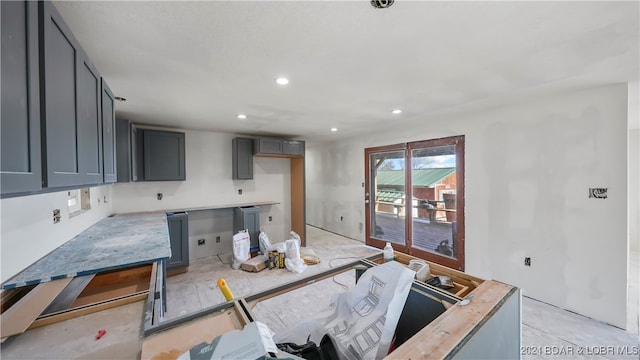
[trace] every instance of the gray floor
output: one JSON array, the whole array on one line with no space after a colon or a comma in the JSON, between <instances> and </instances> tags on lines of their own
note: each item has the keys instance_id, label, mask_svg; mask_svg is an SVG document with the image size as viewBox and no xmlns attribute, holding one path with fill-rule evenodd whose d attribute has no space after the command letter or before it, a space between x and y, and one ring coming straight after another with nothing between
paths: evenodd
<instances>
[{"instance_id":1,"label":"gray floor","mask_svg":"<svg viewBox=\"0 0 640 360\"><path fill-rule=\"evenodd\" d=\"M140 331L143 307L143 302L138 302L35 329L11 338L1 345L0 358L8 359L138 359L141 346ZM169 318L223 301L222 296L215 283L220 276L228 280L235 295L241 296L339 265L357 258L378 252L355 241L312 227L308 227L309 244L322 259L321 264L309 267L303 274L296 274L283 270L265 270L256 274L233 270L217 258L202 259L194 262L187 274L170 277L168 283ZM524 359L548 358L638 359L639 341L638 335L630 333L595 320L584 317L535 300L524 297L522 301L523 336L522 340ZM314 296L309 296L306 287L298 290L276 303L275 298L260 303L252 309L256 318L268 324L276 333L305 316L328 309L335 295L354 285L353 273L346 273L311 285ZM635 254L635 293L629 300L635 302L635 315L630 312L630 323L638 324L637 311L637 258ZM95 335L99 329L106 329L108 334L99 340L95 340ZM576 354L580 349L600 355ZM615 355L619 350L626 351L628 355ZM277 312L271 311L275 307L287 310ZM562 356L553 356L563 351Z\"/></svg>"}]
</instances>

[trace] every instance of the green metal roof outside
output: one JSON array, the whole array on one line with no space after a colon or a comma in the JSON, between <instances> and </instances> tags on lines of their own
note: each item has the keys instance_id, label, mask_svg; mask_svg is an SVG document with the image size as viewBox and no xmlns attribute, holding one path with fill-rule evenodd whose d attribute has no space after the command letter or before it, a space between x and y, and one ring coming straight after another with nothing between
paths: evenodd
<instances>
[{"instance_id":1,"label":"green metal roof outside","mask_svg":"<svg viewBox=\"0 0 640 360\"><path fill-rule=\"evenodd\" d=\"M444 179L455 172L455 168L433 168L429 169L412 169L412 186L419 186L432 187L439 183ZM401 186L405 185L404 181L405 171L403 170L377 170L377 182L378 186L385 185L390 185Z\"/></svg>"}]
</instances>

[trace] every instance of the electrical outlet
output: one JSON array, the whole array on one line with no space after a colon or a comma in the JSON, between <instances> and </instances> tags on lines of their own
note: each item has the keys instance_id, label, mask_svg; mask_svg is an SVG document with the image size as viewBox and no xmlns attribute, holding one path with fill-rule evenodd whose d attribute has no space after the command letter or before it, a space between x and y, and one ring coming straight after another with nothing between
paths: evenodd
<instances>
[{"instance_id":1,"label":"electrical outlet","mask_svg":"<svg viewBox=\"0 0 640 360\"><path fill-rule=\"evenodd\" d=\"M56 224L60 222L61 220L61 216L60 209L54 209L53 212L53 223Z\"/></svg>"},{"instance_id":2,"label":"electrical outlet","mask_svg":"<svg viewBox=\"0 0 640 360\"><path fill-rule=\"evenodd\" d=\"M524 265L527 266L531 266L531 258L529 257L525 257L524 261Z\"/></svg>"},{"instance_id":3,"label":"electrical outlet","mask_svg":"<svg viewBox=\"0 0 640 360\"><path fill-rule=\"evenodd\" d=\"M198 246L204 245L205 244L205 240L204 238L202 239L198 239L197 244L198 242Z\"/></svg>"},{"instance_id":4,"label":"electrical outlet","mask_svg":"<svg viewBox=\"0 0 640 360\"><path fill-rule=\"evenodd\" d=\"M216 236L216 243L220 243L221 239L221 237L220 236Z\"/></svg>"},{"instance_id":5,"label":"electrical outlet","mask_svg":"<svg viewBox=\"0 0 640 360\"><path fill-rule=\"evenodd\" d=\"M238 189L238 194L241 195L242 195L242 191L243 193L242 189Z\"/></svg>"},{"instance_id":6,"label":"electrical outlet","mask_svg":"<svg viewBox=\"0 0 640 360\"><path fill-rule=\"evenodd\" d=\"M163 193L157 193L157 200L162 200L163 197Z\"/></svg>"},{"instance_id":7,"label":"electrical outlet","mask_svg":"<svg viewBox=\"0 0 640 360\"><path fill-rule=\"evenodd\" d=\"M268 219L269 222L273 221L272 220L272 216L269 216Z\"/></svg>"},{"instance_id":8,"label":"electrical outlet","mask_svg":"<svg viewBox=\"0 0 640 360\"><path fill-rule=\"evenodd\" d=\"M608 188L589 188L589 198L604 199L608 198Z\"/></svg>"}]
</instances>

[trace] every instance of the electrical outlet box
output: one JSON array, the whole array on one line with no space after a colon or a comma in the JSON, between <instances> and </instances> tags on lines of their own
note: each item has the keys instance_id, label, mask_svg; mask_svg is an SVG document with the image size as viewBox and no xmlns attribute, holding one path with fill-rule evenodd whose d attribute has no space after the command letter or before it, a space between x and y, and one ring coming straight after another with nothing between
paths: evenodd
<instances>
[{"instance_id":1,"label":"electrical outlet box","mask_svg":"<svg viewBox=\"0 0 640 360\"><path fill-rule=\"evenodd\" d=\"M608 198L608 188L589 188L589 198L604 199Z\"/></svg>"},{"instance_id":2,"label":"electrical outlet box","mask_svg":"<svg viewBox=\"0 0 640 360\"><path fill-rule=\"evenodd\" d=\"M61 216L60 209L54 209L53 212L53 223L56 224L60 222L61 220Z\"/></svg>"},{"instance_id":3,"label":"electrical outlet box","mask_svg":"<svg viewBox=\"0 0 640 360\"><path fill-rule=\"evenodd\" d=\"M157 200L162 200L163 197L163 193L157 193Z\"/></svg>"},{"instance_id":4,"label":"electrical outlet box","mask_svg":"<svg viewBox=\"0 0 640 360\"><path fill-rule=\"evenodd\" d=\"M202 239L198 239L197 244L198 242L198 246L204 245L205 244L205 240L204 238Z\"/></svg>"},{"instance_id":5,"label":"electrical outlet box","mask_svg":"<svg viewBox=\"0 0 640 360\"><path fill-rule=\"evenodd\" d=\"M269 216L268 218L268 222L269 220L271 223L272 219L272 216Z\"/></svg>"},{"instance_id":6,"label":"electrical outlet box","mask_svg":"<svg viewBox=\"0 0 640 360\"><path fill-rule=\"evenodd\" d=\"M529 257L525 257L524 261L524 265L527 266L531 266L531 258Z\"/></svg>"},{"instance_id":7,"label":"electrical outlet box","mask_svg":"<svg viewBox=\"0 0 640 360\"><path fill-rule=\"evenodd\" d=\"M220 243L221 239L221 237L220 236L216 236L216 243Z\"/></svg>"}]
</instances>

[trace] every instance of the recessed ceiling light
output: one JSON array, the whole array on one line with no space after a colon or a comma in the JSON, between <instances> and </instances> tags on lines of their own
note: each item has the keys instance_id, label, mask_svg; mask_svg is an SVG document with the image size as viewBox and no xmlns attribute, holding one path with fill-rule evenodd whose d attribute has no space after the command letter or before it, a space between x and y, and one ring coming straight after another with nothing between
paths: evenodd
<instances>
[{"instance_id":1,"label":"recessed ceiling light","mask_svg":"<svg viewBox=\"0 0 640 360\"><path fill-rule=\"evenodd\" d=\"M239 119L246 119L247 117L247 115L243 114L237 114L236 118L237 117Z\"/></svg>"},{"instance_id":2,"label":"recessed ceiling light","mask_svg":"<svg viewBox=\"0 0 640 360\"><path fill-rule=\"evenodd\" d=\"M288 78L280 77L276 79L276 83L280 85L287 85L289 82Z\"/></svg>"},{"instance_id":3,"label":"recessed ceiling light","mask_svg":"<svg viewBox=\"0 0 640 360\"><path fill-rule=\"evenodd\" d=\"M337 132L338 130L338 129L334 127L335 128L331 128L332 133L333 132Z\"/></svg>"},{"instance_id":4,"label":"recessed ceiling light","mask_svg":"<svg viewBox=\"0 0 640 360\"><path fill-rule=\"evenodd\" d=\"M402 113L402 110L398 109L396 109L392 111L392 114L398 114Z\"/></svg>"}]
</instances>

